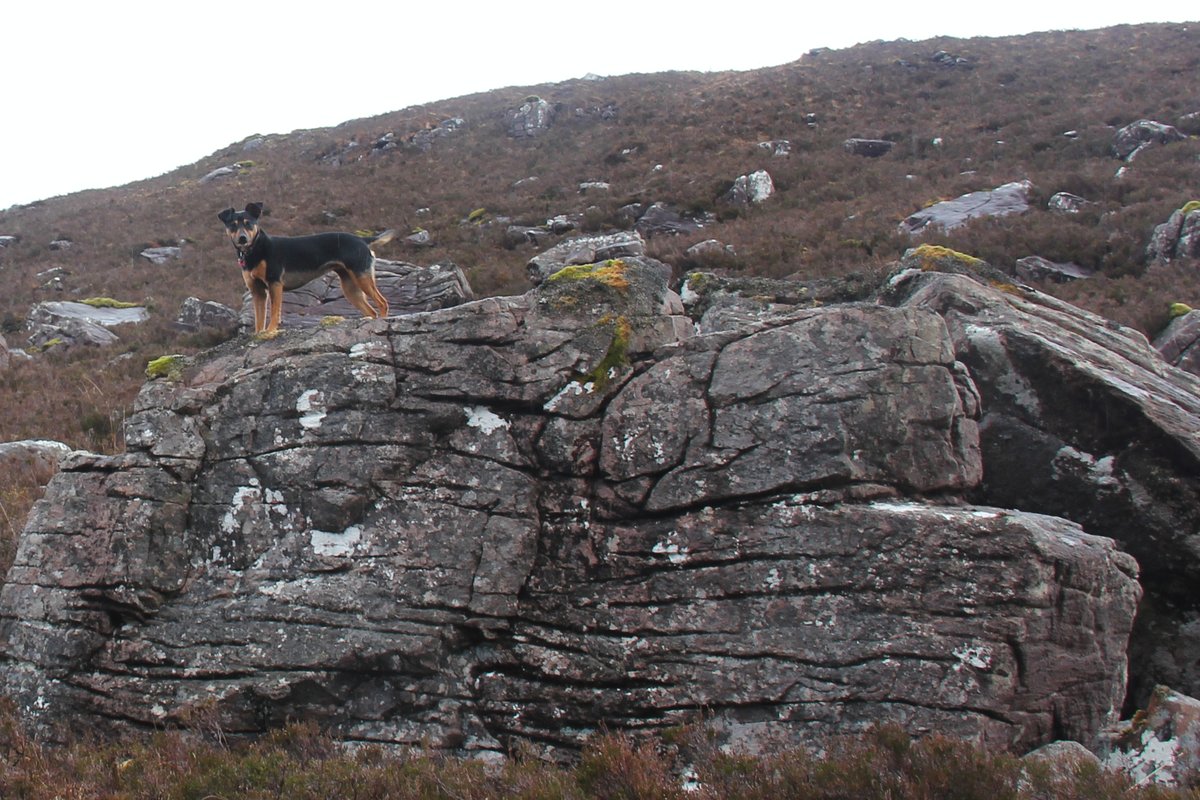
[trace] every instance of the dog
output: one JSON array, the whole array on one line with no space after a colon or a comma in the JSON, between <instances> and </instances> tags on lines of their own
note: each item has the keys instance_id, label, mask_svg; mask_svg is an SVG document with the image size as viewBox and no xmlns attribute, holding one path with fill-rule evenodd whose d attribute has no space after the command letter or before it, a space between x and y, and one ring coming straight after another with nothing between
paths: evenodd
<instances>
[{"instance_id":1,"label":"dog","mask_svg":"<svg viewBox=\"0 0 1200 800\"><path fill-rule=\"evenodd\" d=\"M375 257L369 245L387 243L396 233L390 230L369 238L347 233L335 232L293 237L269 236L260 225L263 203L248 203L244 212L229 208L218 214L237 251L244 281L252 296L255 316L255 334L274 334L280 326L283 291L296 289L332 271L338 275L344 296L367 317L379 318L388 316L389 304L376 285L374 269Z\"/></svg>"}]
</instances>

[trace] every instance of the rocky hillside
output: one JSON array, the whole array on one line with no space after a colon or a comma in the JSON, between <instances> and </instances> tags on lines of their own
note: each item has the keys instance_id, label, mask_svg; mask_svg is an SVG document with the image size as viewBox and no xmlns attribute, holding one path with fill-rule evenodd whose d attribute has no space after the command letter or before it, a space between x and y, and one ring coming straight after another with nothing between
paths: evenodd
<instances>
[{"instance_id":1,"label":"rocky hillside","mask_svg":"<svg viewBox=\"0 0 1200 800\"><path fill-rule=\"evenodd\" d=\"M1022 258L1043 258L1057 279L1091 275L1059 285L1036 276L1042 288L1151 335L1166 323L1170 302L1200 303L1195 271L1174 261L1149 270L1146 252L1156 227L1194 198L1200 119L1194 81L1200 26L1155 25L992 39L881 43L808 54L792 64L744 73L636 75L503 90L416 107L327 129L248 137L191 166L123 188L82 193L0 212L0 270L7 288L0 300L0 330L11 348L27 348L27 321L39 301L104 297L151 307L151 322L117 330L121 345L77 354L48 352L0 385L0 441L50 436L93 448L119 449L120 426L146 361L167 352L192 352L213 339L182 336L170 326L187 296L237 306L242 289L230 249L214 216L221 208L263 199L274 233L397 228L405 235L380 255L425 265L455 263L479 295L518 293L526 288L524 264L532 254L570 233L636 228L650 238L649 253L677 270L699 267L736 275L820 277L887 264L916 242L944 243L1014 273ZM1010 214L916 227L909 217L937 203L1014 184L1025 187ZM1120 130L1142 119L1157 125L1118 137ZM29 402L41 391L51 402Z\"/></svg>"}]
</instances>

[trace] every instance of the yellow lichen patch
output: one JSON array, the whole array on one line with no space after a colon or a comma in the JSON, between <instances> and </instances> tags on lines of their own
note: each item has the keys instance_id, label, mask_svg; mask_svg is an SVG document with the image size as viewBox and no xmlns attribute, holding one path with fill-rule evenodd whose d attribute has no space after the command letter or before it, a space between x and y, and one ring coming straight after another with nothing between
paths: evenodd
<instances>
[{"instance_id":1,"label":"yellow lichen patch","mask_svg":"<svg viewBox=\"0 0 1200 800\"><path fill-rule=\"evenodd\" d=\"M547 280L551 282L559 282L575 280L589 280L622 291L628 290L630 284L626 275L626 264L617 258L603 262L583 265L567 266L554 273Z\"/></svg>"},{"instance_id":2,"label":"yellow lichen patch","mask_svg":"<svg viewBox=\"0 0 1200 800\"><path fill-rule=\"evenodd\" d=\"M333 327L340 324L346 320L345 316L335 315L327 315L322 317L319 323L320 327L325 328Z\"/></svg>"},{"instance_id":3,"label":"yellow lichen patch","mask_svg":"<svg viewBox=\"0 0 1200 800\"><path fill-rule=\"evenodd\" d=\"M139 306L139 304L130 302L120 301L106 297L92 297L78 301L84 304L96 308L104 308L121 309L134 308Z\"/></svg>"},{"instance_id":4,"label":"yellow lichen patch","mask_svg":"<svg viewBox=\"0 0 1200 800\"><path fill-rule=\"evenodd\" d=\"M911 250L911 255L919 260L920 269L927 271L936 271L938 267L938 262L943 262L947 260L959 262L962 266L973 267L984 263L981 259L959 252L944 246L923 244Z\"/></svg>"},{"instance_id":5,"label":"yellow lichen patch","mask_svg":"<svg viewBox=\"0 0 1200 800\"><path fill-rule=\"evenodd\" d=\"M1177 317L1183 316L1189 313L1193 310L1192 307L1184 303L1177 302L1171 304L1169 307L1169 316L1173 319Z\"/></svg>"},{"instance_id":6,"label":"yellow lichen patch","mask_svg":"<svg viewBox=\"0 0 1200 800\"><path fill-rule=\"evenodd\" d=\"M629 348L632 335L632 326L624 316L607 315L599 320L599 324L612 326L612 338L605 356L595 368L585 375L575 378L581 384L592 383L597 390L603 390L620 369L629 364Z\"/></svg>"},{"instance_id":7,"label":"yellow lichen patch","mask_svg":"<svg viewBox=\"0 0 1200 800\"><path fill-rule=\"evenodd\" d=\"M1186 215L1194 211L1200 210L1200 200L1192 200L1185 204L1180 210L1183 215Z\"/></svg>"},{"instance_id":8,"label":"yellow lichen patch","mask_svg":"<svg viewBox=\"0 0 1200 800\"><path fill-rule=\"evenodd\" d=\"M182 378L182 367L185 356L177 354L172 354L159 357L148 362L145 374L150 379L165 378L173 381Z\"/></svg>"}]
</instances>

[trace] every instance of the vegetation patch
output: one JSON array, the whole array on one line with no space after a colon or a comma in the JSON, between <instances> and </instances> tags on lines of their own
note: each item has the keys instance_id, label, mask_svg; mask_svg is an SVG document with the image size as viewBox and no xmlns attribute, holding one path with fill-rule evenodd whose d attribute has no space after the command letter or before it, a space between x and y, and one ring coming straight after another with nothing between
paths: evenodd
<instances>
[{"instance_id":1,"label":"vegetation patch","mask_svg":"<svg viewBox=\"0 0 1200 800\"><path fill-rule=\"evenodd\" d=\"M126 309L140 307L139 303L128 302L116 300L108 297L91 297L78 301L84 304L96 308Z\"/></svg>"},{"instance_id":2,"label":"vegetation patch","mask_svg":"<svg viewBox=\"0 0 1200 800\"><path fill-rule=\"evenodd\" d=\"M577 382L584 385L591 383L596 391L603 391L622 368L629 366L629 347L632 335L632 327L625 316L610 316L601 319L599 324L611 326L612 336L608 349L604 357L595 368L586 374L576 378Z\"/></svg>"},{"instance_id":3,"label":"vegetation patch","mask_svg":"<svg viewBox=\"0 0 1200 800\"><path fill-rule=\"evenodd\" d=\"M984 263L982 259L939 245L922 244L912 250L911 255L918 261L920 269L924 271L936 271L941 266L945 266L948 262L970 268L977 267Z\"/></svg>"},{"instance_id":4,"label":"vegetation patch","mask_svg":"<svg viewBox=\"0 0 1200 800\"><path fill-rule=\"evenodd\" d=\"M1172 320L1177 317L1183 316L1191 312L1194 308L1184 303L1177 302L1171 304L1169 308L1169 316Z\"/></svg>"},{"instance_id":5,"label":"vegetation patch","mask_svg":"<svg viewBox=\"0 0 1200 800\"><path fill-rule=\"evenodd\" d=\"M1200 200L1192 200L1185 204L1180 210L1184 216L1200 209Z\"/></svg>"},{"instance_id":6,"label":"vegetation patch","mask_svg":"<svg viewBox=\"0 0 1200 800\"><path fill-rule=\"evenodd\" d=\"M179 354L163 355L148 362L145 372L147 378L152 379L165 378L172 381L176 381L182 379L182 372L185 356Z\"/></svg>"},{"instance_id":7,"label":"vegetation patch","mask_svg":"<svg viewBox=\"0 0 1200 800\"><path fill-rule=\"evenodd\" d=\"M554 283L560 283L568 281L592 281L598 284L622 291L628 290L630 284L626 272L627 268L625 263L618 259L611 259L606 261L591 264L568 266L561 269L550 276L547 281Z\"/></svg>"},{"instance_id":8,"label":"vegetation patch","mask_svg":"<svg viewBox=\"0 0 1200 800\"><path fill-rule=\"evenodd\" d=\"M319 326L322 328L329 328L334 327L346 321L346 317L338 315L325 315L320 319Z\"/></svg>"}]
</instances>

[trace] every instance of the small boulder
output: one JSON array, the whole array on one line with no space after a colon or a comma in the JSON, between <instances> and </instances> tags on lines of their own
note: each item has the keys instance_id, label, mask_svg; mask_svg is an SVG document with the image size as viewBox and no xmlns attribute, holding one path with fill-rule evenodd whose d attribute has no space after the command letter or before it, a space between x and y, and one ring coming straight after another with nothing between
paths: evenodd
<instances>
[{"instance_id":1,"label":"small boulder","mask_svg":"<svg viewBox=\"0 0 1200 800\"><path fill-rule=\"evenodd\" d=\"M115 307L99 302L95 304L56 301L38 303L31 309L26 322L29 344L35 349L44 349L55 346L71 346L75 345L106 346L117 343L118 337L107 328L118 325L140 323L149 319L149 312L143 306Z\"/></svg>"},{"instance_id":2,"label":"small boulder","mask_svg":"<svg viewBox=\"0 0 1200 800\"><path fill-rule=\"evenodd\" d=\"M1167 362L1200 377L1200 311L1189 310L1174 317L1168 325L1154 341L1153 345Z\"/></svg>"},{"instance_id":3,"label":"small boulder","mask_svg":"<svg viewBox=\"0 0 1200 800\"><path fill-rule=\"evenodd\" d=\"M1047 206L1049 210L1056 212L1068 214L1078 214L1086 207L1093 204L1079 196L1068 192L1059 192L1052 196L1048 202Z\"/></svg>"},{"instance_id":4,"label":"small boulder","mask_svg":"<svg viewBox=\"0 0 1200 800\"><path fill-rule=\"evenodd\" d=\"M693 233L703 228L708 219L686 215L674 208L662 202L657 202L646 208L635 224L635 229L644 236L667 235L675 235Z\"/></svg>"},{"instance_id":5,"label":"small boulder","mask_svg":"<svg viewBox=\"0 0 1200 800\"><path fill-rule=\"evenodd\" d=\"M645 255L645 240L636 232L617 232L609 234L575 237L563 242L536 256L529 261L527 267L529 278L533 284L539 285L551 275L565 267L597 263L605 260Z\"/></svg>"},{"instance_id":6,"label":"small boulder","mask_svg":"<svg viewBox=\"0 0 1200 800\"><path fill-rule=\"evenodd\" d=\"M732 186L721 199L728 204L744 206L762 203L772 196L775 190L773 181L769 173L763 169L749 174L740 176L735 181Z\"/></svg>"},{"instance_id":7,"label":"small boulder","mask_svg":"<svg viewBox=\"0 0 1200 800\"><path fill-rule=\"evenodd\" d=\"M758 148L771 153L773 157L789 157L792 151L792 145L790 141L785 139L769 140L758 143Z\"/></svg>"},{"instance_id":8,"label":"small boulder","mask_svg":"<svg viewBox=\"0 0 1200 800\"><path fill-rule=\"evenodd\" d=\"M414 248L426 248L434 246L434 242L430 233L427 229L422 228L416 230L404 239L407 246Z\"/></svg>"},{"instance_id":9,"label":"small boulder","mask_svg":"<svg viewBox=\"0 0 1200 800\"><path fill-rule=\"evenodd\" d=\"M203 301L195 297L187 297L183 303L175 325L179 329L193 332L205 329L229 329L236 328L239 323L238 314L234 309L214 301Z\"/></svg>"},{"instance_id":10,"label":"small boulder","mask_svg":"<svg viewBox=\"0 0 1200 800\"><path fill-rule=\"evenodd\" d=\"M0 249L5 248L19 241L19 237L12 235L0 235Z\"/></svg>"},{"instance_id":11,"label":"small boulder","mask_svg":"<svg viewBox=\"0 0 1200 800\"><path fill-rule=\"evenodd\" d=\"M968 193L957 198L934 204L911 215L900 224L899 232L914 236L934 227L948 231L960 227L977 218L994 217L1022 213L1029 209L1029 194L1033 186L1027 179L1006 184L991 190Z\"/></svg>"},{"instance_id":12,"label":"small boulder","mask_svg":"<svg viewBox=\"0 0 1200 800\"><path fill-rule=\"evenodd\" d=\"M538 96L530 96L519 108L507 111L508 134L513 138L534 138L548 130L552 123L556 112L555 106Z\"/></svg>"},{"instance_id":13,"label":"small boulder","mask_svg":"<svg viewBox=\"0 0 1200 800\"><path fill-rule=\"evenodd\" d=\"M70 249L73 245L73 241L63 238L52 240L49 244L49 249L52 251L61 251Z\"/></svg>"},{"instance_id":14,"label":"small boulder","mask_svg":"<svg viewBox=\"0 0 1200 800\"><path fill-rule=\"evenodd\" d=\"M1179 785L1185 780L1200 773L1200 701L1162 686L1156 686L1144 712L1139 712L1107 741L1101 742L1101 760L1104 766L1124 773L1137 784Z\"/></svg>"},{"instance_id":15,"label":"small boulder","mask_svg":"<svg viewBox=\"0 0 1200 800\"><path fill-rule=\"evenodd\" d=\"M894 146L893 142L887 140L875 139L851 138L844 141L843 145L845 150L853 155L874 158L888 154Z\"/></svg>"},{"instance_id":16,"label":"small boulder","mask_svg":"<svg viewBox=\"0 0 1200 800\"><path fill-rule=\"evenodd\" d=\"M1153 265L1164 265L1180 258L1200 258L1200 201L1191 201L1172 213L1166 222L1156 227L1146 250L1147 261Z\"/></svg>"},{"instance_id":17,"label":"small boulder","mask_svg":"<svg viewBox=\"0 0 1200 800\"><path fill-rule=\"evenodd\" d=\"M689 258L696 259L725 257L730 257L736 255L732 245L727 245L716 239L708 239L690 246L684 253Z\"/></svg>"},{"instance_id":18,"label":"small boulder","mask_svg":"<svg viewBox=\"0 0 1200 800\"><path fill-rule=\"evenodd\" d=\"M1118 130L1115 136L1113 149L1115 156L1129 162L1140 152L1147 147L1155 145L1166 144L1187 139L1185 135L1173 126L1151 120L1141 119Z\"/></svg>"},{"instance_id":19,"label":"small boulder","mask_svg":"<svg viewBox=\"0 0 1200 800\"><path fill-rule=\"evenodd\" d=\"M25 440L20 441L0 443L0 474L11 474L14 469L31 470L39 473L50 474L57 471L60 459L65 455L72 452L72 448L61 442L49 440Z\"/></svg>"},{"instance_id":20,"label":"small boulder","mask_svg":"<svg viewBox=\"0 0 1200 800\"><path fill-rule=\"evenodd\" d=\"M1024 281L1031 282L1049 281L1055 283L1064 283L1092 277L1096 271L1074 263L1064 263L1054 262L1039 256L1029 256L1018 260L1015 265L1015 274Z\"/></svg>"},{"instance_id":21,"label":"small boulder","mask_svg":"<svg viewBox=\"0 0 1200 800\"><path fill-rule=\"evenodd\" d=\"M147 248L140 253L141 257L145 258L155 264L160 265L165 264L172 260L177 259L181 256L182 250L179 246L170 246L166 247L159 247Z\"/></svg>"}]
</instances>

